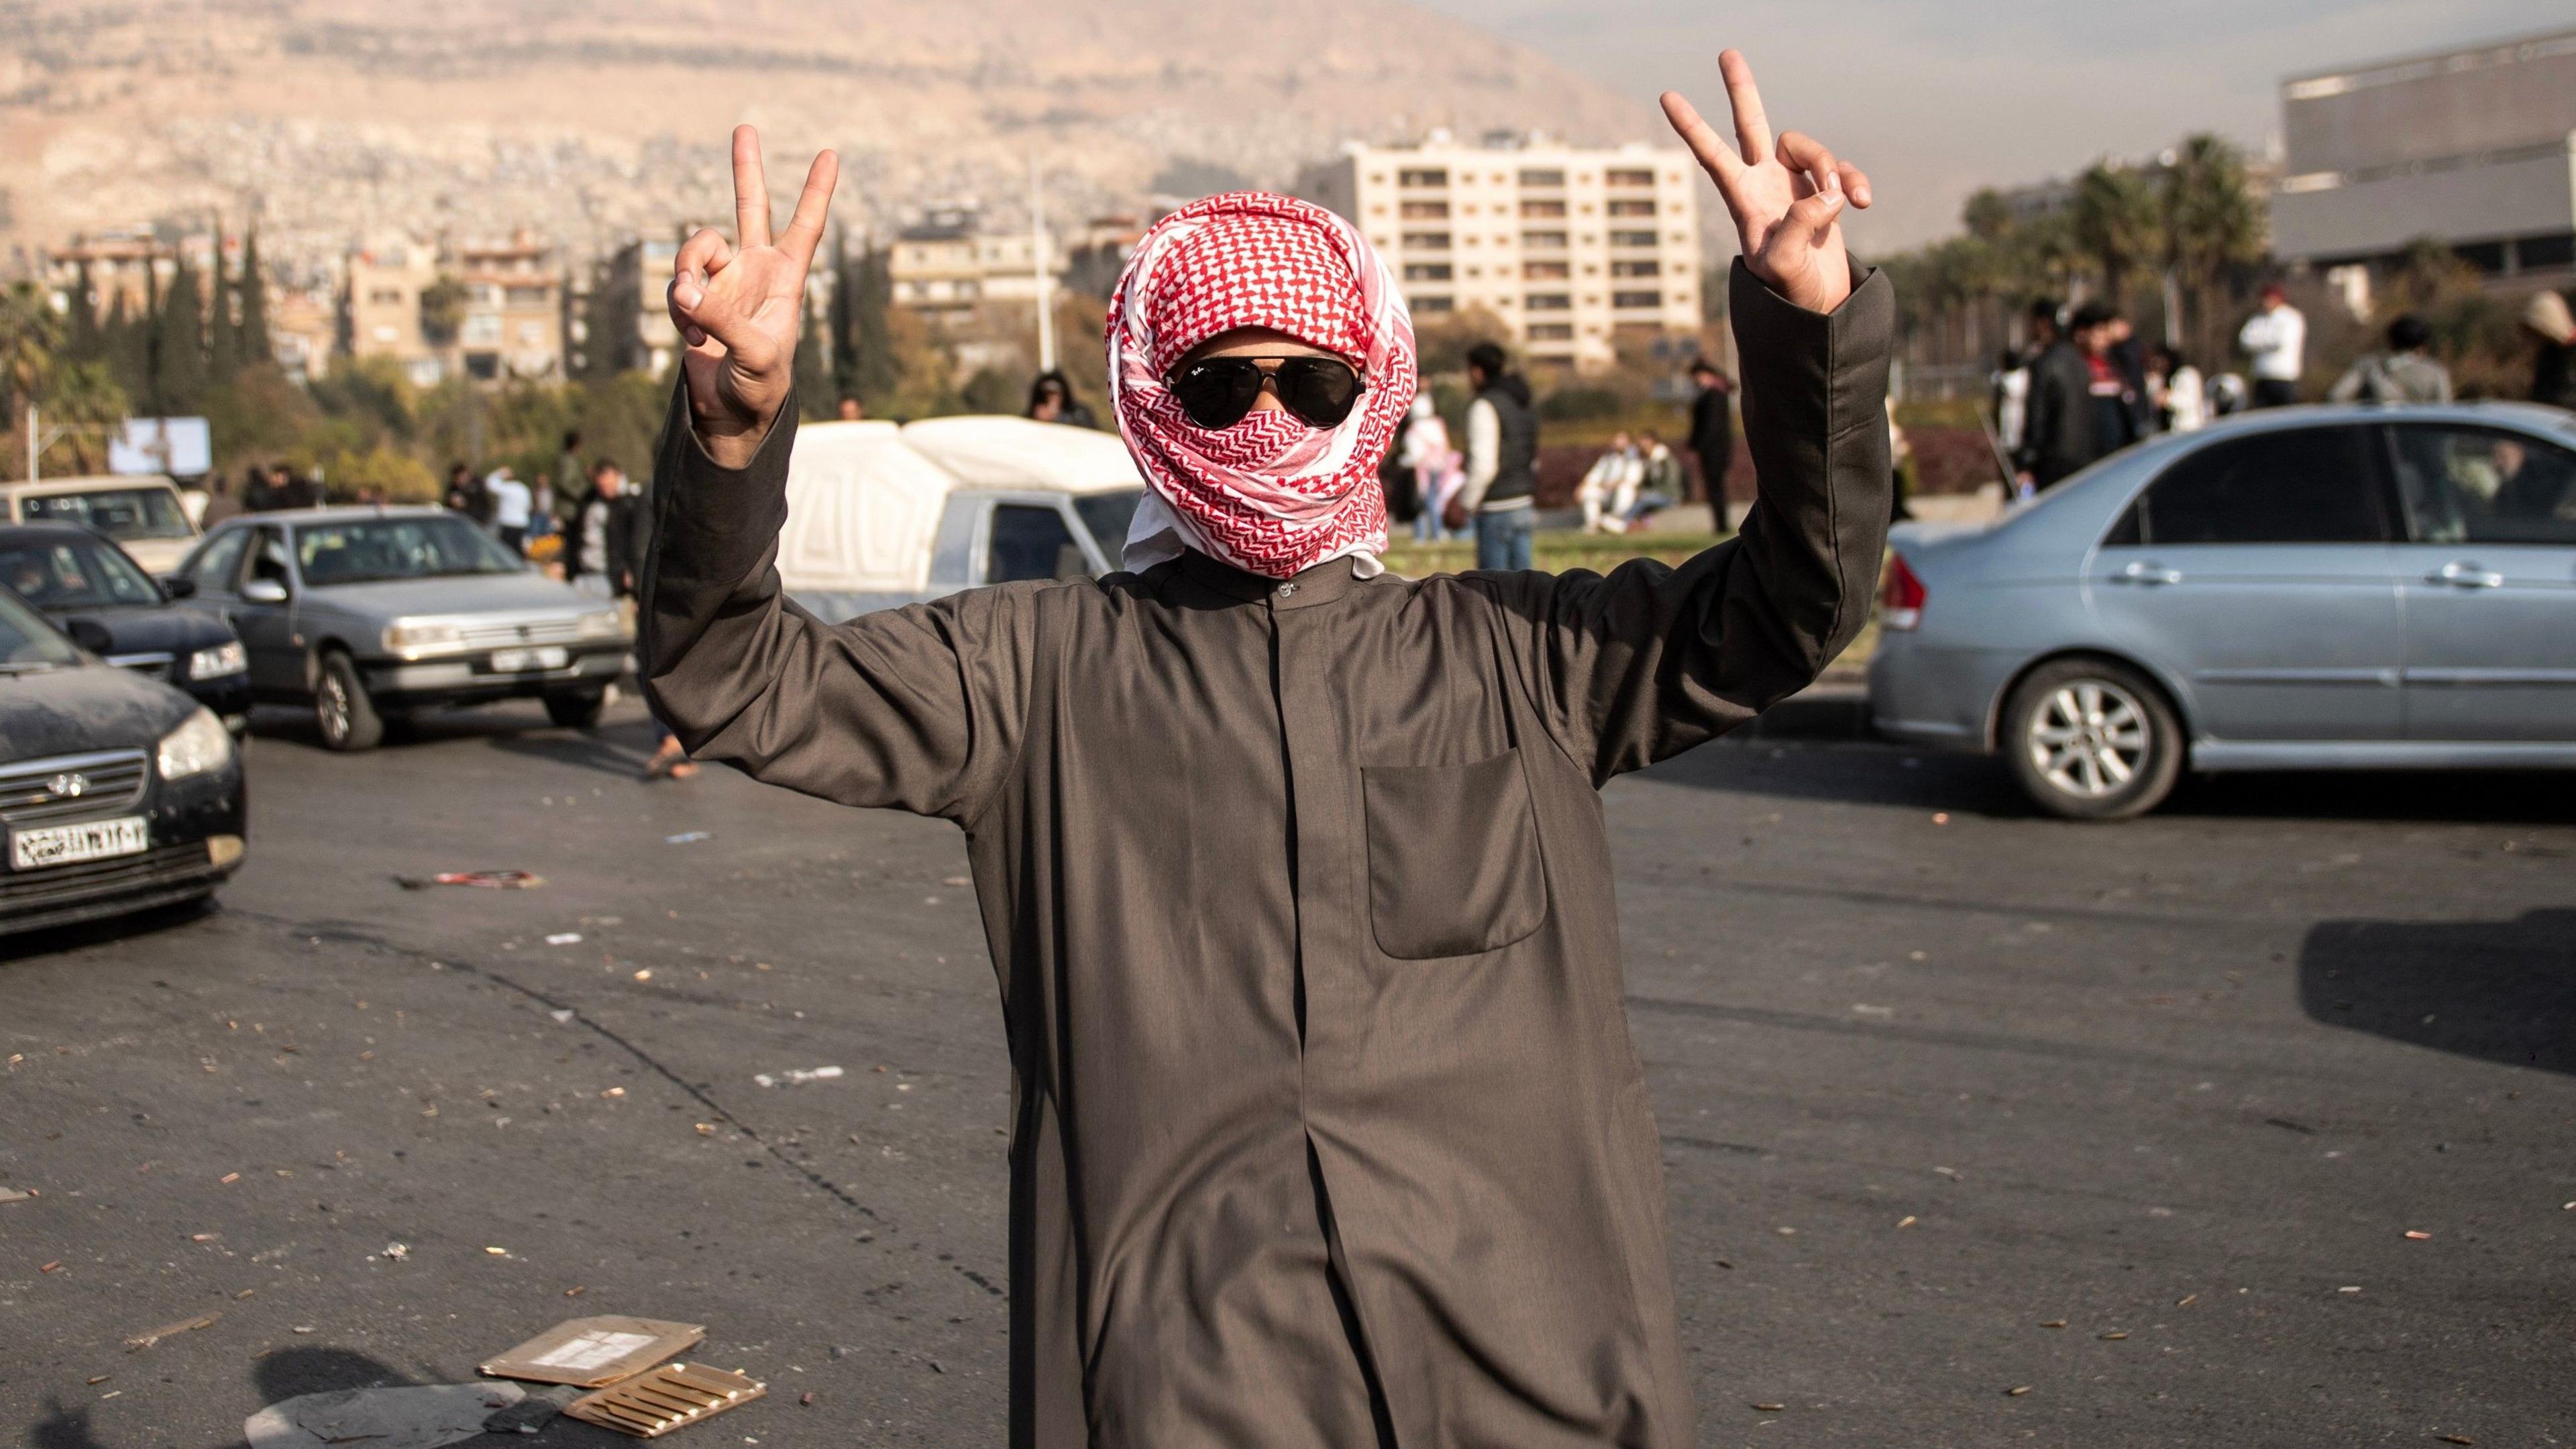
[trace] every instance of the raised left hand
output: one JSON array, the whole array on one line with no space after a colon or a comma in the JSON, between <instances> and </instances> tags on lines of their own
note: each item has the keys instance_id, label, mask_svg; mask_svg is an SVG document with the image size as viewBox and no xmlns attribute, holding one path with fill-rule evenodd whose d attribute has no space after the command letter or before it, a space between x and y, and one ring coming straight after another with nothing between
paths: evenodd
<instances>
[{"instance_id":1,"label":"raised left hand","mask_svg":"<svg viewBox=\"0 0 2576 1449\"><path fill-rule=\"evenodd\" d=\"M1751 270L1792 303L1821 313L1834 311L1850 293L1849 261L1839 221L1845 203L1865 209L1873 202L1868 177L1857 167L1837 160L1820 142L1797 132L1782 133L1775 144L1750 67L1742 52L1729 49L1719 59L1734 116L1736 143L1724 140L1678 92L1665 92L1660 99L1668 119L1714 181L1738 229L1742 254Z\"/></svg>"}]
</instances>

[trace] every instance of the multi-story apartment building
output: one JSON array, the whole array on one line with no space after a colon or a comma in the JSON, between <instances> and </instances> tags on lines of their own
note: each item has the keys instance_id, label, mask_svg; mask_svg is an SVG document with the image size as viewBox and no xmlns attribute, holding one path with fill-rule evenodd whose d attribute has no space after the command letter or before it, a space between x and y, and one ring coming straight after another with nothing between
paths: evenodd
<instances>
[{"instance_id":1,"label":"multi-story apartment building","mask_svg":"<svg viewBox=\"0 0 2576 1449\"><path fill-rule=\"evenodd\" d=\"M482 382L513 379L554 381L563 377L564 347L563 280L554 266L552 248L524 227L505 240L468 240L452 246L452 266L464 296L454 349L463 374Z\"/></svg>"},{"instance_id":2,"label":"multi-story apartment building","mask_svg":"<svg viewBox=\"0 0 2576 1449\"><path fill-rule=\"evenodd\" d=\"M1352 143L1342 154L1303 173L1298 193L1355 222L1394 270L1418 322L1477 307L1503 319L1516 343L1531 359L1582 364L1609 363L1621 345L1698 331L1702 323L1696 165L1686 153L1634 144L1614 149L1570 147L1533 136L1496 135L1470 146L1436 130L1416 145L1381 147Z\"/></svg>"},{"instance_id":3,"label":"multi-story apartment building","mask_svg":"<svg viewBox=\"0 0 2576 1449\"><path fill-rule=\"evenodd\" d=\"M85 270L99 320L110 316L121 298L128 317L147 316L152 298L169 288L183 256L196 274L201 297L207 296L218 247L214 233L202 229L169 238L150 225L134 225L83 234L44 253L45 287L67 307L78 291Z\"/></svg>"},{"instance_id":4,"label":"multi-story apartment building","mask_svg":"<svg viewBox=\"0 0 2576 1449\"><path fill-rule=\"evenodd\" d=\"M940 322L962 322L987 302L1034 305L1039 294L1039 242L1027 231L996 233L982 231L979 214L968 207L934 208L921 222L898 232L890 251L889 270L894 304ZM1051 286L1060 285L1064 262L1050 243L1045 261Z\"/></svg>"},{"instance_id":5,"label":"multi-story apartment building","mask_svg":"<svg viewBox=\"0 0 2576 1449\"><path fill-rule=\"evenodd\" d=\"M435 386L449 371L442 353L445 337L433 339L424 322L423 297L437 285L441 272L435 247L400 234L387 234L348 254L344 267L342 350L357 358L390 357L417 387Z\"/></svg>"},{"instance_id":6,"label":"multi-story apartment building","mask_svg":"<svg viewBox=\"0 0 2576 1449\"><path fill-rule=\"evenodd\" d=\"M666 293L680 242L667 239L640 239L628 242L611 257L598 284L608 290L610 301L596 310L601 319L624 318L615 337L586 339L608 366L617 370L643 370L659 375L676 359L682 344L669 315Z\"/></svg>"}]
</instances>

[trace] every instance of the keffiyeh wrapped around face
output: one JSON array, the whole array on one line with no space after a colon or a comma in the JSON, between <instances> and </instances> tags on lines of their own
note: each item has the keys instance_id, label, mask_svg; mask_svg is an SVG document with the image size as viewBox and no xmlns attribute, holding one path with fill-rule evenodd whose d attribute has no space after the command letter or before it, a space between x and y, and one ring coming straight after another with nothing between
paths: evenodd
<instances>
[{"instance_id":1,"label":"keffiyeh wrapped around face","mask_svg":"<svg viewBox=\"0 0 2576 1449\"><path fill-rule=\"evenodd\" d=\"M1409 313L1386 267L1355 229L1329 211L1288 197L1246 191L1205 198L1164 217L1140 241L1113 294L1107 324L1109 386L1120 429L1150 489L1127 540L1125 565L1138 571L1192 548L1252 573L1281 579L1334 558L1353 556L1372 574L1386 542L1384 502L1377 471L1417 390L1417 356ZM1193 423L1164 385L1183 355L1215 335L1246 327L1268 328L1339 355L1360 368L1366 392L1340 426L1318 430L1284 409L1257 410L1225 429L1206 429Z\"/></svg>"}]
</instances>

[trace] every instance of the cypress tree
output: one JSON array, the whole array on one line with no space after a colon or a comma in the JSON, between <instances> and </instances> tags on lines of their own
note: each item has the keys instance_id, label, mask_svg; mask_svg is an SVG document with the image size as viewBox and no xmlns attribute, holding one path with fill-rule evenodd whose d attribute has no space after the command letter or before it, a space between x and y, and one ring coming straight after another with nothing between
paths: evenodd
<instances>
[{"instance_id":1,"label":"cypress tree","mask_svg":"<svg viewBox=\"0 0 2576 1449\"><path fill-rule=\"evenodd\" d=\"M85 260L80 263L71 304L66 347L67 355L71 361L85 362L102 360L106 353L105 338L99 313L95 284L89 263Z\"/></svg>"},{"instance_id":2,"label":"cypress tree","mask_svg":"<svg viewBox=\"0 0 2576 1449\"><path fill-rule=\"evenodd\" d=\"M116 292L101 330L101 347L119 386L131 398L142 404L149 404L151 375L148 319L139 322L129 312L125 293L121 288Z\"/></svg>"},{"instance_id":3,"label":"cypress tree","mask_svg":"<svg viewBox=\"0 0 2576 1449\"><path fill-rule=\"evenodd\" d=\"M164 416L192 412L202 397L207 383L203 306L197 275L183 253L177 261L169 292L162 298L156 325L157 357L161 401L169 410Z\"/></svg>"},{"instance_id":4,"label":"cypress tree","mask_svg":"<svg viewBox=\"0 0 2576 1449\"><path fill-rule=\"evenodd\" d=\"M885 248L872 247L862 254L852 290L852 327L851 388L873 412L881 412L890 404L902 380L887 313L891 303L890 255Z\"/></svg>"},{"instance_id":5,"label":"cypress tree","mask_svg":"<svg viewBox=\"0 0 2576 1449\"><path fill-rule=\"evenodd\" d=\"M794 364L795 384L799 393L801 414L805 419L816 420L833 416L836 405L829 362L815 308L800 307L802 316L798 346Z\"/></svg>"},{"instance_id":6,"label":"cypress tree","mask_svg":"<svg viewBox=\"0 0 2576 1449\"><path fill-rule=\"evenodd\" d=\"M854 276L844 233L835 230L832 267L833 285L829 308L829 332L833 382L836 395L856 395L858 391L855 370L856 347L854 301Z\"/></svg>"},{"instance_id":7,"label":"cypress tree","mask_svg":"<svg viewBox=\"0 0 2576 1449\"><path fill-rule=\"evenodd\" d=\"M210 294L207 318L207 352L209 381L216 386L228 385L234 378L243 360L238 351L238 334L233 315L234 287L223 259L221 235L218 231L209 287Z\"/></svg>"},{"instance_id":8,"label":"cypress tree","mask_svg":"<svg viewBox=\"0 0 2576 1449\"><path fill-rule=\"evenodd\" d=\"M257 232L255 228L247 234L237 290L239 319L235 345L237 356L246 364L270 360L274 355L269 329L264 272L260 264Z\"/></svg>"}]
</instances>

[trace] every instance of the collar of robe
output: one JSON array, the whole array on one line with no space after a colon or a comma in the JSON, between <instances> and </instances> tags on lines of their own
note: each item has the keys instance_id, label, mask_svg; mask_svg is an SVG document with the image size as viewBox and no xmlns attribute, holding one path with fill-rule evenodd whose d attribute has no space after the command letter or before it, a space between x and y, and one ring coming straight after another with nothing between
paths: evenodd
<instances>
[{"instance_id":1,"label":"collar of robe","mask_svg":"<svg viewBox=\"0 0 2576 1449\"><path fill-rule=\"evenodd\" d=\"M1276 609L1298 608L1337 601L1371 581L1360 576L1358 559L1346 556L1321 562L1283 581L1243 570L1194 550L1186 550L1172 566L1183 579L1211 592L1246 603L1267 601ZM1375 577L1393 577L1380 571Z\"/></svg>"}]
</instances>

